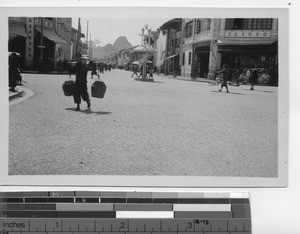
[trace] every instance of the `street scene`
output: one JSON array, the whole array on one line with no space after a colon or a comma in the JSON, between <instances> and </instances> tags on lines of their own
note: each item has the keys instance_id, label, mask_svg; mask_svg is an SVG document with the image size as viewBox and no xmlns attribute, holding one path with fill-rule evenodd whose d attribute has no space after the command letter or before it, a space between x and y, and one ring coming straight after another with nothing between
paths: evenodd
<instances>
[{"instance_id":1,"label":"street scene","mask_svg":"<svg viewBox=\"0 0 300 234\"><path fill-rule=\"evenodd\" d=\"M278 36L277 19L185 19L157 20L150 25L143 23L134 36L137 42L131 43L131 38L120 33L106 45L104 36L98 38L92 25L101 25L91 19L10 17L9 22L9 133L9 175L124 175L199 176L278 177L278 77L277 46ZM20 22L26 22L22 31ZM73 32L68 38L67 32ZM90 32L96 35L91 37Z\"/></svg>"}]
</instances>

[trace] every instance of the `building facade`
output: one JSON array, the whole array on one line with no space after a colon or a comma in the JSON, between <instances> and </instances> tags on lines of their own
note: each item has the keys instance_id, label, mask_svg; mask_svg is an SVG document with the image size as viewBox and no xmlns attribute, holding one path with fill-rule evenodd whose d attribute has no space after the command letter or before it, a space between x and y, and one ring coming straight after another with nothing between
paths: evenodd
<instances>
[{"instance_id":1,"label":"building facade","mask_svg":"<svg viewBox=\"0 0 300 234\"><path fill-rule=\"evenodd\" d=\"M30 17L9 17L9 35L8 50L14 52L20 53L21 57L21 69L30 69L37 70L40 65L42 59L46 66L56 68L60 61L71 59L71 30L72 18L52 18Z\"/></svg>"},{"instance_id":2,"label":"building facade","mask_svg":"<svg viewBox=\"0 0 300 234\"><path fill-rule=\"evenodd\" d=\"M157 56L157 64L166 75L171 74L175 71L185 77L215 79L215 75L217 70L221 69L224 64L227 64L232 74L237 72L242 73L255 67L264 68L264 70L270 78L269 84L274 85L278 85L278 47L278 19L264 18L239 18L221 19L199 18L186 18L182 19L173 19L160 26L157 47L158 51ZM165 31L166 40L162 35ZM164 62L162 66L162 58Z\"/></svg>"},{"instance_id":3,"label":"building facade","mask_svg":"<svg viewBox=\"0 0 300 234\"><path fill-rule=\"evenodd\" d=\"M181 72L180 65L181 67L180 58L181 54L182 36L182 19L180 18L176 18L167 22L160 27L160 30L164 31L158 36L162 36L162 39L158 38L158 44L156 45L158 49L158 53L156 53L161 55L164 54L164 59L163 64L158 67L158 69L166 75L172 75L176 76L181 74ZM164 41L164 37L166 37L166 41ZM165 48L164 52L162 49Z\"/></svg>"},{"instance_id":4,"label":"building facade","mask_svg":"<svg viewBox=\"0 0 300 234\"><path fill-rule=\"evenodd\" d=\"M181 72L183 76L192 77L198 77L214 79L216 71L226 64L233 71L251 69L256 66L267 70L271 76L270 83L275 85L278 83L276 74L278 69L277 58L278 28L278 20L268 18L218 19L206 19L184 19L182 27L184 32L181 53Z\"/></svg>"}]
</instances>

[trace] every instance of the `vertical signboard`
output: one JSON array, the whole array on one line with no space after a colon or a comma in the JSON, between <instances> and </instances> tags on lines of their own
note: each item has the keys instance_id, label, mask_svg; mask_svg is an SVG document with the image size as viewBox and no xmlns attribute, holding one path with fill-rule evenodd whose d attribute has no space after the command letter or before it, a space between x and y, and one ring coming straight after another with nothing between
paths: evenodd
<instances>
[{"instance_id":1,"label":"vertical signboard","mask_svg":"<svg viewBox=\"0 0 300 234\"><path fill-rule=\"evenodd\" d=\"M34 18L32 17L27 17L26 20L26 31L27 35L26 42L26 67L31 67L33 66L34 48Z\"/></svg>"}]
</instances>

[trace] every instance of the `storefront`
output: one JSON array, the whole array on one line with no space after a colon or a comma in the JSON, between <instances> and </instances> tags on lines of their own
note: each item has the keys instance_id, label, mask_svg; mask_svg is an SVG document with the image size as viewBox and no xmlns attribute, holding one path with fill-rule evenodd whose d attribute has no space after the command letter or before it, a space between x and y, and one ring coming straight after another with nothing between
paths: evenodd
<instances>
[{"instance_id":1,"label":"storefront","mask_svg":"<svg viewBox=\"0 0 300 234\"><path fill-rule=\"evenodd\" d=\"M219 45L219 51L222 56L221 61L221 65L226 63L229 67L237 69L242 68L252 68L256 66L267 68L275 65L276 48L272 45Z\"/></svg>"},{"instance_id":2,"label":"storefront","mask_svg":"<svg viewBox=\"0 0 300 234\"><path fill-rule=\"evenodd\" d=\"M44 46L43 50L44 66L46 66L51 70L55 69L57 64L57 60L60 59L60 60L65 58L64 52L65 53L66 53L64 48L68 48L70 47L69 43L59 36L55 31L50 29L44 28L43 31L43 46ZM42 32L41 34L41 29L40 27L36 27L36 35L34 39L34 64L36 68L38 68L40 61L41 47L40 49L41 40Z\"/></svg>"},{"instance_id":3,"label":"storefront","mask_svg":"<svg viewBox=\"0 0 300 234\"><path fill-rule=\"evenodd\" d=\"M194 78L199 77L206 78L208 74L209 70L209 62L210 50L210 46L211 42L209 41L205 42L198 43L193 45L193 49L194 53L193 54L192 71L192 75Z\"/></svg>"},{"instance_id":4,"label":"storefront","mask_svg":"<svg viewBox=\"0 0 300 234\"><path fill-rule=\"evenodd\" d=\"M277 72L278 68L277 63L277 42L267 44L247 45L240 45L220 44L218 47L218 51L221 55L221 67L223 64L227 64L229 68L242 71L248 69L252 69L256 66L259 68L263 68L270 76L270 85L277 85L278 83Z\"/></svg>"},{"instance_id":5,"label":"storefront","mask_svg":"<svg viewBox=\"0 0 300 234\"><path fill-rule=\"evenodd\" d=\"M175 76L180 75L179 62L179 54L175 54L170 56L165 59L163 64L164 70L164 74L167 75L173 75Z\"/></svg>"}]
</instances>

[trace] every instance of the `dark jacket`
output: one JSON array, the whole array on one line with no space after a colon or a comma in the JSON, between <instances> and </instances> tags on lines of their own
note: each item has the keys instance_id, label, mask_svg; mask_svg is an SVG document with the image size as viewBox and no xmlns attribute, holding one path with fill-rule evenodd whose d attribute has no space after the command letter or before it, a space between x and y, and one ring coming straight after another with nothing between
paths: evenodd
<instances>
[{"instance_id":1,"label":"dark jacket","mask_svg":"<svg viewBox=\"0 0 300 234\"><path fill-rule=\"evenodd\" d=\"M228 68L224 68L220 71L216 73L223 73L223 80L224 82L229 80L230 76L230 72Z\"/></svg>"},{"instance_id":2,"label":"dark jacket","mask_svg":"<svg viewBox=\"0 0 300 234\"><path fill-rule=\"evenodd\" d=\"M72 70L76 74L76 78L75 82L78 83L86 83L87 81L87 75L88 69L86 65L87 64L85 64L81 61L80 61L76 63Z\"/></svg>"}]
</instances>

